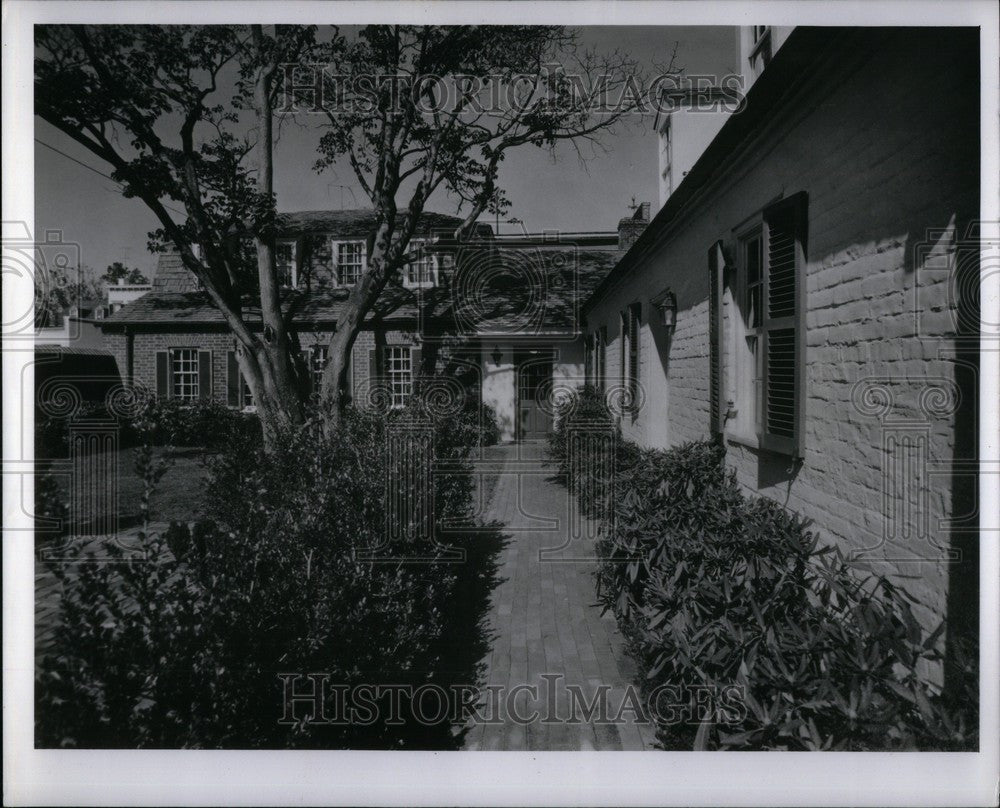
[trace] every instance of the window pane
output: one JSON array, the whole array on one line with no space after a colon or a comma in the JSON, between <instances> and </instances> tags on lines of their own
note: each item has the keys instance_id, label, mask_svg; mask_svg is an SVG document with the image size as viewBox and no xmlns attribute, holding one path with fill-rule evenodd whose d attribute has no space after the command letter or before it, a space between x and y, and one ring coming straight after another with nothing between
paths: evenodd
<instances>
[{"instance_id":1,"label":"window pane","mask_svg":"<svg viewBox=\"0 0 1000 808\"><path fill-rule=\"evenodd\" d=\"M338 244L338 269L341 285L353 285L360 279L363 269L363 244L359 242L346 242Z\"/></svg>"},{"instance_id":2,"label":"window pane","mask_svg":"<svg viewBox=\"0 0 1000 808\"><path fill-rule=\"evenodd\" d=\"M171 350L172 370L172 391L173 397L183 400L195 400L199 397L198 372L198 353L196 348L186 348Z\"/></svg>"},{"instance_id":3,"label":"window pane","mask_svg":"<svg viewBox=\"0 0 1000 808\"><path fill-rule=\"evenodd\" d=\"M412 376L411 351L409 347L393 347L385 347L385 369L391 391L393 407L405 407L412 392Z\"/></svg>"}]
</instances>

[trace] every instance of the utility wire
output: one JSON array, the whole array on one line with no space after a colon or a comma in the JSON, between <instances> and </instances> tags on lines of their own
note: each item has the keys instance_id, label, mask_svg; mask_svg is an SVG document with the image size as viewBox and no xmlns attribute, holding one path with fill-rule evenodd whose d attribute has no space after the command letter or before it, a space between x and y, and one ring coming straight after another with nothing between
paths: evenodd
<instances>
[{"instance_id":1,"label":"utility wire","mask_svg":"<svg viewBox=\"0 0 1000 808\"><path fill-rule=\"evenodd\" d=\"M36 137L34 141L73 162L113 182L121 188L122 184L109 175L93 167L57 148L43 141ZM182 216L186 216L187 214L165 203L161 203L168 209Z\"/></svg>"}]
</instances>

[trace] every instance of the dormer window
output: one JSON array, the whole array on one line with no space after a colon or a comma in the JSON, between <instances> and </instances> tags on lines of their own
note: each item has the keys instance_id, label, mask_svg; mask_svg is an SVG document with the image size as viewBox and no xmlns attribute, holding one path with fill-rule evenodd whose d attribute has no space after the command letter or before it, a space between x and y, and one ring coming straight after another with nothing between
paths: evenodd
<instances>
[{"instance_id":1,"label":"dormer window","mask_svg":"<svg viewBox=\"0 0 1000 808\"><path fill-rule=\"evenodd\" d=\"M342 286L352 286L357 283L367 268L366 255L366 246L364 241L333 241L332 250L335 261L335 271L338 284Z\"/></svg>"},{"instance_id":2,"label":"dormer window","mask_svg":"<svg viewBox=\"0 0 1000 808\"><path fill-rule=\"evenodd\" d=\"M297 284L297 242L293 240L282 240L275 243L275 262L279 286L285 288L295 288Z\"/></svg>"},{"instance_id":3,"label":"dormer window","mask_svg":"<svg viewBox=\"0 0 1000 808\"><path fill-rule=\"evenodd\" d=\"M418 257L406 265L405 272L404 285L409 288L421 288L435 286L437 279L437 258L426 251L426 239L414 239L410 241L409 252L416 253Z\"/></svg>"}]
</instances>

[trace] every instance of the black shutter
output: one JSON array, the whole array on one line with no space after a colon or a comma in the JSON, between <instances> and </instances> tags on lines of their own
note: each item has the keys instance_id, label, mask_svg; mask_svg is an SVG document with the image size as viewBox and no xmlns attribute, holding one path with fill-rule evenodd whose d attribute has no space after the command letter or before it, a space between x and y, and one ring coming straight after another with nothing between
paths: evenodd
<instances>
[{"instance_id":1,"label":"black shutter","mask_svg":"<svg viewBox=\"0 0 1000 808\"><path fill-rule=\"evenodd\" d=\"M762 440L765 447L801 457L804 437L803 420L804 416L803 397L805 358L804 299L805 229L806 218L805 195L800 194L775 205L765 211L766 298L764 323L763 416Z\"/></svg>"},{"instance_id":2,"label":"black shutter","mask_svg":"<svg viewBox=\"0 0 1000 808\"><path fill-rule=\"evenodd\" d=\"M723 344L722 331L722 297L724 262L722 241L717 241L709 250L708 256L710 289L709 310L709 327L710 371L709 375L710 395L710 433L719 436L723 431L725 422L722 407L722 361L721 348Z\"/></svg>"},{"instance_id":3,"label":"black shutter","mask_svg":"<svg viewBox=\"0 0 1000 808\"><path fill-rule=\"evenodd\" d=\"M165 351L158 351L156 354L156 389L158 398L170 398L170 359L169 352Z\"/></svg>"},{"instance_id":4,"label":"black shutter","mask_svg":"<svg viewBox=\"0 0 1000 808\"><path fill-rule=\"evenodd\" d=\"M198 351L199 364L198 367L199 377L199 398L202 400L210 400L212 397L212 384L211 355L211 351Z\"/></svg>"},{"instance_id":5,"label":"black shutter","mask_svg":"<svg viewBox=\"0 0 1000 808\"><path fill-rule=\"evenodd\" d=\"M415 381L422 376L422 349L419 347L413 347L411 350L411 360L412 376Z\"/></svg>"},{"instance_id":6,"label":"black shutter","mask_svg":"<svg viewBox=\"0 0 1000 808\"><path fill-rule=\"evenodd\" d=\"M369 351L369 387L374 385L379 375L379 364L378 349L373 349Z\"/></svg>"},{"instance_id":7,"label":"black shutter","mask_svg":"<svg viewBox=\"0 0 1000 808\"><path fill-rule=\"evenodd\" d=\"M239 407L241 403L242 381L239 367L235 351L229 351L227 354L227 405L233 407Z\"/></svg>"}]
</instances>

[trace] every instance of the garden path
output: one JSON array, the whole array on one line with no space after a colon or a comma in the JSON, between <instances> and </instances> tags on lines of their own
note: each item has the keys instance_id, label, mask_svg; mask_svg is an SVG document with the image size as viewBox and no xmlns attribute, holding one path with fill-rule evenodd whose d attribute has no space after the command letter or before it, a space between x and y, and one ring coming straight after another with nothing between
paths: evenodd
<instances>
[{"instance_id":1,"label":"garden path","mask_svg":"<svg viewBox=\"0 0 1000 808\"><path fill-rule=\"evenodd\" d=\"M492 593L488 620L494 637L492 650L484 657L486 699L479 714L496 722L476 721L465 735L465 748L488 750L638 750L653 748L652 726L635 721L635 712L622 709L635 669L624 648L624 641L611 614L602 616L595 596L593 522L579 518L573 499L564 487L552 480L553 467L544 465L544 444L522 443L498 448L503 464L485 515L487 522L500 522L508 539L499 559L499 584ZM588 705L602 688L606 698L597 701L598 711L587 720L581 699L570 694L576 688ZM531 718L534 710L539 719L520 722L515 716ZM601 702L607 705L602 719Z\"/></svg>"}]
</instances>

